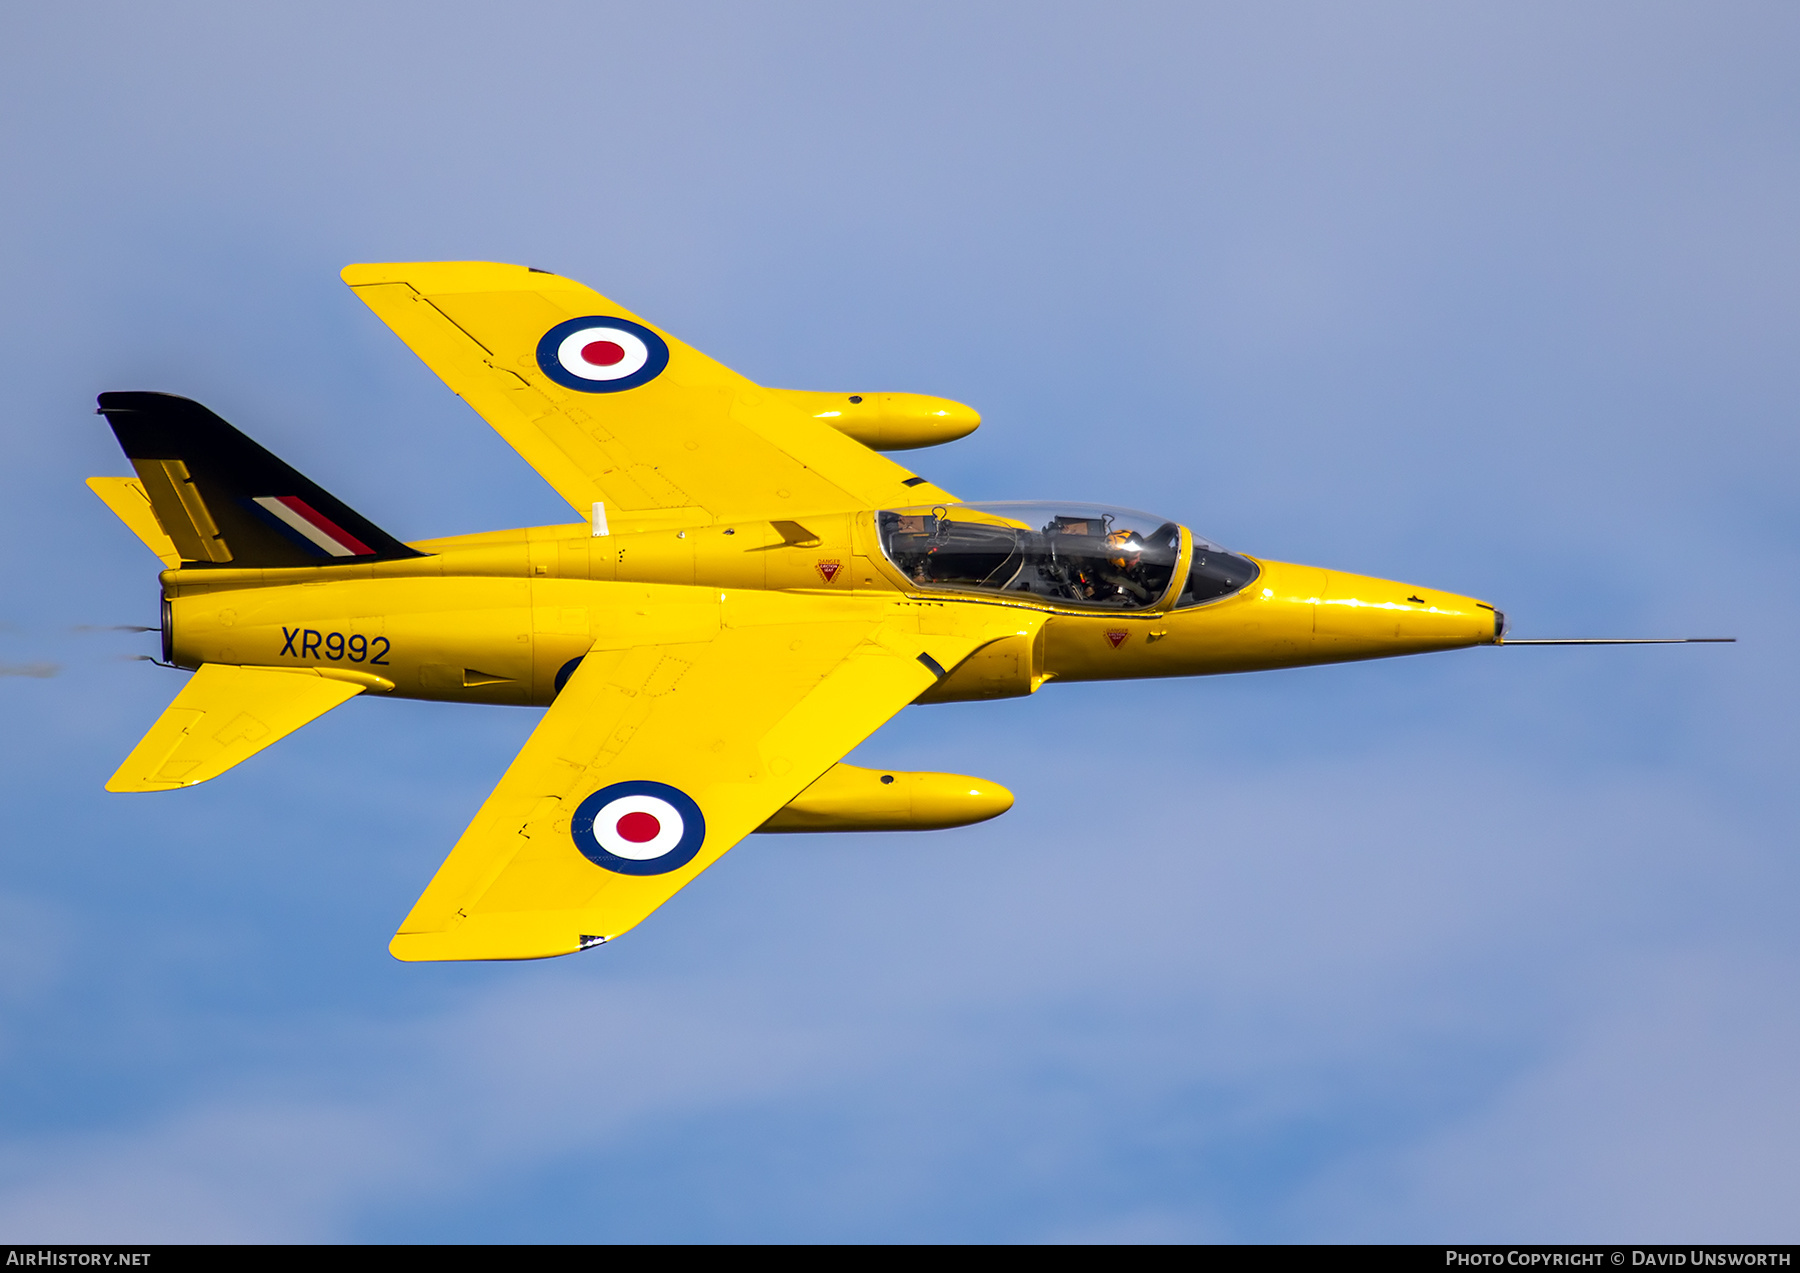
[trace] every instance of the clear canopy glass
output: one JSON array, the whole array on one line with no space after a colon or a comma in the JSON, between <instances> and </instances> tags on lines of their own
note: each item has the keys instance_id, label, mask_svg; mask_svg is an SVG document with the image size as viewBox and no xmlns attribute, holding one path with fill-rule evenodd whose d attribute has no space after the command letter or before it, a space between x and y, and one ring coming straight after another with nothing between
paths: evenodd
<instances>
[{"instance_id":1,"label":"clear canopy glass","mask_svg":"<svg viewBox=\"0 0 1800 1273\"><path fill-rule=\"evenodd\" d=\"M883 550L896 567L920 587L1026 593L1065 604L1129 611L1153 606L1167 592L1180 554L1181 528L1172 521L1134 510L1087 505L1018 502L1014 503L944 504L883 511L876 516Z\"/></svg>"},{"instance_id":2,"label":"clear canopy glass","mask_svg":"<svg viewBox=\"0 0 1800 1273\"><path fill-rule=\"evenodd\" d=\"M1194 535L1192 559L1187 577L1173 607L1178 609L1216 600L1239 591L1260 574L1260 567L1252 560L1229 552L1199 537Z\"/></svg>"}]
</instances>

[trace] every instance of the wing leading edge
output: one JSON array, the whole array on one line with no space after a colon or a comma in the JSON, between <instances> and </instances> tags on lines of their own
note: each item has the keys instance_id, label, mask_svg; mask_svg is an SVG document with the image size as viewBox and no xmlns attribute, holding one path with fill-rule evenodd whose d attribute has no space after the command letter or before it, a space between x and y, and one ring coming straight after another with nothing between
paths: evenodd
<instances>
[{"instance_id":1,"label":"wing leading edge","mask_svg":"<svg viewBox=\"0 0 1800 1273\"><path fill-rule=\"evenodd\" d=\"M967 622L967 630L939 635L918 632L919 619L882 609L847 616L843 608L766 594L722 600L718 633L709 640L594 649L583 661L406 919L389 949L402 960L518 959L566 954L617 936L637 924L976 648L1019 625L1016 613L995 610Z\"/></svg>"}]
</instances>

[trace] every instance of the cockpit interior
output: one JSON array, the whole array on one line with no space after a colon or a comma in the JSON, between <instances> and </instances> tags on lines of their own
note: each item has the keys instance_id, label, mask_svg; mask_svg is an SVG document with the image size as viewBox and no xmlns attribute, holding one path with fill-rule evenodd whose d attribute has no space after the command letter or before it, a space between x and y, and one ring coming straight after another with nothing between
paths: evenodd
<instances>
[{"instance_id":1,"label":"cockpit interior","mask_svg":"<svg viewBox=\"0 0 1800 1273\"><path fill-rule=\"evenodd\" d=\"M919 588L1030 594L1065 605L1116 610L1154 609L1168 592L1181 557L1183 529L1175 522L1134 510L1098 506L1022 503L946 504L882 511L877 516L881 545L889 560ZM1260 573L1256 564L1193 535L1193 562L1173 605L1178 608L1216 600L1240 590Z\"/></svg>"}]
</instances>

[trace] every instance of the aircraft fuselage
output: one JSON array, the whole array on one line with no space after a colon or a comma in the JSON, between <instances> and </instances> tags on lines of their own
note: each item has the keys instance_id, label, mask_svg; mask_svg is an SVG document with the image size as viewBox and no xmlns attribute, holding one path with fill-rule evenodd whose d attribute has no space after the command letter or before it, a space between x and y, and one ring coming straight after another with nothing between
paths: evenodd
<instances>
[{"instance_id":1,"label":"aircraft fuselage","mask_svg":"<svg viewBox=\"0 0 1800 1273\"><path fill-rule=\"evenodd\" d=\"M761 592L825 602L820 620L911 610L924 626L955 625L968 607L1016 611L1021 631L982 647L917 700L926 703L1021 696L1049 682L1207 675L1386 657L1495 643L1503 623L1491 606L1474 598L1361 575L1261 559L1251 585L1208 604L1097 612L1026 595L964 596L915 586L880 552L870 512L595 536L587 523L488 533L415 543L424 556L384 562L273 569L190 567L163 572L168 660L191 669L204 663L317 669L399 697L491 704L547 705L589 650L710 639Z\"/></svg>"}]
</instances>

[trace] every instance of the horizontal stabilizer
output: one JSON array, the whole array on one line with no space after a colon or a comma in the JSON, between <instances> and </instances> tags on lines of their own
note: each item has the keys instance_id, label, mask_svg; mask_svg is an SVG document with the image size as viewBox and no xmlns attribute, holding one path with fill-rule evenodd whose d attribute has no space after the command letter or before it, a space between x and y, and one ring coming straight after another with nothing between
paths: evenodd
<instances>
[{"instance_id":1,"label":"horizontal stabilizer","mask_svg":"<svg viewBox=\"0 0 1800 1273\"><path fill-rule=\"evenodd\" d=\"M174 543L158 522L142 482L136 478L114 477L89 477L87 484L146 546L161 560L165 568L177 568L180 564L180 555Z\"/></svg>"},{"instance_id":2,"label":"horizontal stabilizer","mask_svg":"<svg viewBox=\"0 0 1800 1273\"><path fill-rule=\"evenodd\" d=\"M107 783L106 790L117 792L163 791L194 785L215 777L368 688L380 685L380 678L328 669L245 667L204 663Z\"/></svg>"}]
</instances>

